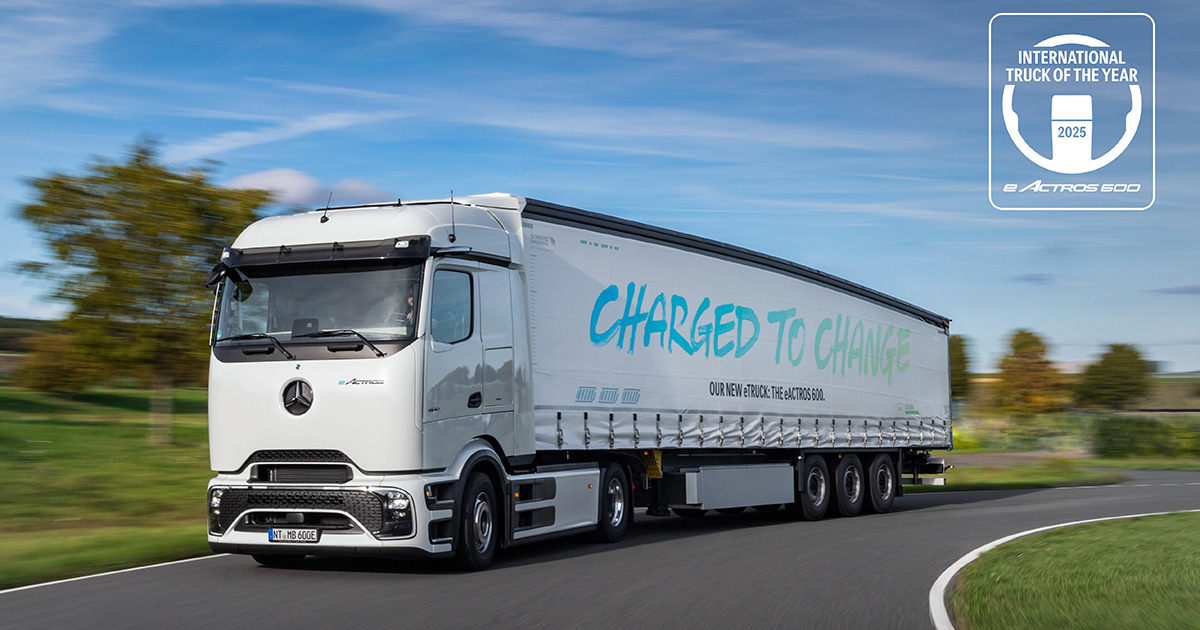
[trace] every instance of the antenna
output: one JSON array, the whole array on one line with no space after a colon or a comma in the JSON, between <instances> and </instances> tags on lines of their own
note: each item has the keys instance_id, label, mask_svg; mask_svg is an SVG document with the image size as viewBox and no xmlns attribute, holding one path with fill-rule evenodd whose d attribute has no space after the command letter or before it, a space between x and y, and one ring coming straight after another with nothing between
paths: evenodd
<instances>
[{"instance_id":1,"label":"antenna","mask_svg":"<svg viewBox=\"0 0 1200 630\"><path fill-rule=\"evenodd\" d=\"M325 208L325 211L323 215L320 220L320 223L325 223L329 221L328 215L328 210L330 206L333 192L331 191L327 200L327 204Z\"/></svg>"},{"instance_id":2,"label":"antenna","mask_svg":"<svg viewBox=\"0 0 1200 630\"><path fill-rule=\"evenodd\" d=\"M450 243L454 243L456 239L455 230L456 232L454 213L454 193L452 189L451 192L450 200L451 204L452 226L448 239Z\"/></svg>"}]
</instances>

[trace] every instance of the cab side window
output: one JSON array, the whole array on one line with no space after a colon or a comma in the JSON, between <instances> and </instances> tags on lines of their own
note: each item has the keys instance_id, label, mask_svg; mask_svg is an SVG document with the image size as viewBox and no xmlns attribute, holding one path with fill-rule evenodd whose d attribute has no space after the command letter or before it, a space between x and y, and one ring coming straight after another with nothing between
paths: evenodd
<instances>
[{"instance_id":1,"label":"cab side window","mask_svg":"<svg viewBox=\"0 0 1200 630\"><path fill-rule=\"evenodd\" d=\"M467 339L472 335L473 321L472 279L469 273L450 270L437 270L434 274L431 308L430 312L432 337L434 341L453 344Z\"/></svg>"}]
</instances>

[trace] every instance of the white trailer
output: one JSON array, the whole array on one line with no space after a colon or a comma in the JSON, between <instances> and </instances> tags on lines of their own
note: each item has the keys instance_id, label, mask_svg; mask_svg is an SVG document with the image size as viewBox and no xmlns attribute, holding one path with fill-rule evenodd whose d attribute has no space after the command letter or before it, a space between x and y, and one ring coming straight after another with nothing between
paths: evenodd
<instances>
[{"instance_id":1,"label":"white trailer","mask_svg":"<svg viewBox=\"0 0 1200 630\"><path fill-rule=\"evenodd\" d=\"M466 569L485 569L498 547L589 530L605 542L621 539L639 506L650 515L702 516L707 510L786 509L787 514L815 521L832 509L844 515L887 511L906 483L940 482L943 465L928 452L952 447L948 369L948 319L892 297L788 261L686 234L513 195L491 194L457 199L376 204L268 218L249 226L224 253L209 282L216 287L209 394L211 466L218 474L209 484L209 542L214 551L252 554L265 564L294 563L306 555L453 556Z\"/></svg>"}]
</instances>

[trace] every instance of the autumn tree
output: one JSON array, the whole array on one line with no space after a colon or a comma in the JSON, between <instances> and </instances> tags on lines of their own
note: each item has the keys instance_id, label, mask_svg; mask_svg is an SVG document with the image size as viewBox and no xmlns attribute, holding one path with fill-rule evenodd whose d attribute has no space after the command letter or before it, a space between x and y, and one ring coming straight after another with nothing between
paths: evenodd
<instances>
[{"instance_id":1,"label":"autumn tree","mask_svg":"<svg viewBox=\"0 0 1200 630\"><path fill-rule=\"evenodd\" d=\"M963 335L950 335L949 342L950 384L952 399L963 400L969 395L970 383L970 360L967 353L968 341Z\"/></svg>"},{"instance_id":2,"label":"autumn tree","mask_svg":"<svg viewBox=\"0 0 1200 630\"><path fill-rule=\"evenodd\" d=\"M1016 330L1009 340L1009 351L1001 360L998 380L995 384L993 403L998 409L1011 413L1019 418L1028 418L1038 414L1047 413L1064 409L1068 401L1063 378L1047 358L1048 347L1040 336L1028 330Z\"/></svg>"},{"instance_id":3,"label":"autumn tree","mask_svg":"<svg viewBox=\"0 0 1200 630\"><path fill-rule=\"evenodd\" d=\"M1076 389L1076 399L1083 406L1117 409L1125 408L1131 403L1144 397L1149 389L1150 362L1143 359L1141 354L1135 346L1127 344L1111 344L1098 361L1088 366L1081 376Z\"/></svg>"},{"instance_id":4,"label":"autumn tree","mask_svg":"<svg viewBox=\"0 0 1200 630\"><path fill-rule=\"evenodd\" d=\"M52 381L54 356L85 362L92 369L72 371L75 387L80 373L96 377L126 376L138 379L156 391L151 403L152 417L159 419L151 441L169 440L172 390L178 383L202 381L207 361L207 334L213 298L203 285L219 251L256 217L270 198L267 191L227 189L211 183L212 165L176 171L159 161L155 142L143 140L132 147L124 163L96 159L78 176L55 173L28 181L36 198L17 212L41 234L53 260L22 263L23 270L47 280L53 288L51 297L70 306L59 341L37 344L34 365L38 367L42 382Z\"/></svg>"}]
</instances>

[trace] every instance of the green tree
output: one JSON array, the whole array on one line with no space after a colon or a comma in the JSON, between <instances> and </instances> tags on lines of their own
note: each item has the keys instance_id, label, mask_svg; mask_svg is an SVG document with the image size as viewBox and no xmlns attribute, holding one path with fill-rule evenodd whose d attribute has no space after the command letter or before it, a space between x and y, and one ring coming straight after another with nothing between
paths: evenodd
<instances>
[{"instance_id":1,"label":"green tree","mask_svg":"<svg viewBox=\"0 0 1200 630\"><path fill-rule=\"evenodd\" d=\"M74 370L73 386L80 386L80 373L100 377L126 376L138 379L157 391L151 403L153 442L169 441L169 419L172 412L171 391L177 384L203 381L207 360L207 328L211 317L212 296L204 287L206 275L221 248L258 215L271 196L266 191L225 189L210 182L212 164L177 172L159 161L154 141L136 142L123 163L96 159L78 176L55 173L28 181L35 193L35 201L19 208L19 216L29 222L43 237L54 262L23 262L22 269L52 283L52 297L71 307L62 329L68 336L58 344L42 343L34 352L82 359L92 370ZM45 376L53 358L34 363Z\"/></svg>"},{"instance_id":2,"label":"green tree","mask_svg":"<svg viewBox=\"0 0 1200 630\"><path fill-rule=\"evenodd\" d=\"M1126 408L1130 403L1145 397L1149 389L1149 377L1152 367L1135 346L1127 344L1111 344L1098 361L1088 366L1080 378L1076 390L1076 401L1083 406L1117 409Z\"/></svg>"},{"instance_id":3,"label":"green tree","mask_svg":"<svg viewBox=\"0 0 1200 630\"><path fill-rule=\"evenodd\" d=\"M1035 415L1064 409L1068 401L1064 380L1047 358L1048 347L1040 336L1028 330L1016 330L1009 340L1009 351L1001 360L999 377L994 387L993 403L998 409L1009 412L1021 419L1027 419Z\"/></svg>"},{"instance_id":4,"label":"green tree","mask_svg":"<svg viewBox=\"0 0 1200 630\"><path fill-rule=\"evenodd\" d=\"M969 342L963 335L951 335L949 339L949 352L951 397L958 400L968 398L970 387L970 359L967 353Z\"/></svg>"}]
</instances>

